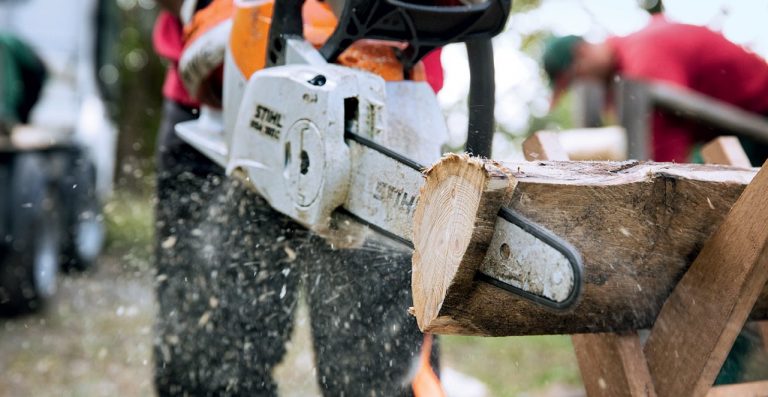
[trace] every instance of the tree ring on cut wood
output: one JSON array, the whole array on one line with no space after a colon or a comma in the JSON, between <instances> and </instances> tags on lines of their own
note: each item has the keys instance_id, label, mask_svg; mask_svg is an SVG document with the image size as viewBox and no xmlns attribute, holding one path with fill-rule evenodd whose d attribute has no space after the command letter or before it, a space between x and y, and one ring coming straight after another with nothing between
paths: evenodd
<instances>
[{"instance_id":1,"label":"tree ring on cut wood","mask_svg":"<svg viewBox=\"0 0 768 397\"><path fill-rule=\"evenodd\" d=\"M449 326L451 319L440 316L443 303L453 298L458 298L470 292L473 279L485 255L494 232L498 209L508 202L516 184L511 176L495 162L482 160L463 155L450 154L426 171L426 182L421 189L420 198L414 214L414 247L412 281L415 314L421 330L425 332L438 323L443 327Z\"/></svg>"}]
</instances>

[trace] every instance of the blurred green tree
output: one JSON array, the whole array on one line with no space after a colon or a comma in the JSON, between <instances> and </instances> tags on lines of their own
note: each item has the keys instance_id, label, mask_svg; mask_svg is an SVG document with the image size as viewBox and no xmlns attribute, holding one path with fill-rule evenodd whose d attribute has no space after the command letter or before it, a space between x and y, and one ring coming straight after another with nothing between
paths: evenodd
<instances>
[{"instance_id":1,"label":"blurred green tree","mask_svg":"<svg viewBox=\"0 0 768 397\"><path fill-rule=\"evenodd\" d=\"M119 130L116 178L117 187L142 193L148 192L151 185L154 163L155 140L160 118L162 101L161 90L166 68L154 53L151 40L152 29L158 8L153 0L101 0L97 14L100 38L97 52L99 63L98 70L102 92L109 104L110 112Z\"/></svg>"}]
</instances>

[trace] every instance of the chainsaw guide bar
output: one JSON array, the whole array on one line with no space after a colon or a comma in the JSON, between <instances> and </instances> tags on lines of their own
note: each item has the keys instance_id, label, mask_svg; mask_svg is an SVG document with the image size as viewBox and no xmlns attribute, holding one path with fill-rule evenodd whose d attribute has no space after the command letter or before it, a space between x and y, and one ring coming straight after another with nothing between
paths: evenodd
<instances>
[{"instance_id":1,"label":"chainsaw guide bar","mask_svg":"<svg viewBox=\"0 0 768 397\"><path fill-rule=\"evenodd\" d=\"M573 246L542 226L535 223L509 208L500 208L495 230L485 259L474 279L506 290L541 305L557 310L566 310L577 301L583 280L581 256ZM422 173L427 167L373 141L348 131L344 135L353 153L363 151L374 152L397 164L389 165L390 169L400 171L393 173L402 176L403 169L409 169L413 172L405 178L399 178L401 185L392 185L386 176L361 172L370 176L366 186L388 186L393 193L389 199L396 204L406 202L407 206L392 205L393 212L386 218L386 222L372 222L367 218L358 215L355 207L341 207L338 211L377 232L413 249L410 226L416 199L410 200L418 194L418 190L408 191L405 187L407 179L423 179ZM407 228L393 227L401 224L408 224ZM365 193L371 188L362 188ZM356 163L362 166L367 163ZM372 157L370 152L366 157Z\"/></svg>"}]
</instances>

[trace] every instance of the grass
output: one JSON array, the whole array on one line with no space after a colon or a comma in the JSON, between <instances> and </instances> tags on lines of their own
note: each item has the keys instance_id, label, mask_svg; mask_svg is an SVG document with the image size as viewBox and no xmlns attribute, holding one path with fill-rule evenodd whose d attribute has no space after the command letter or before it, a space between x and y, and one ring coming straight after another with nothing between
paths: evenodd
<instances>
[{"instance_id":1,"label":"grass","mask_svg":"<svg viewBox=\"0 0 768 397\"><path fill-rule=\"evenodd\" d=\"M444 364L481 380L488 386L493 396L520 396L525 392L545 389L554 384L577 386L581 384L577 365L569 336L537 336L494 338L448 336L442 338L442 355Z\"/></svg>"},{"instance_id":2,"label":"grass","mask_svg":"<svg viewBox=\"0 0 768 397\"><path fill-rule=\"evenodd\" d=\"M150 278L147 272L122 272L123 264L117 258L104 256L95 270L82 274L71 274L61 279L56 297L40 312L16 318L0 319L0 396L132 396L152 396L151 342L154 305Z\"/></svg>"},{"instance_id":3,"label":"grass","mask_svg":"<svg viewBox=\"0 0 768 397\"><path fill-rule=\"evenodd\" d=\"M154 240L154 227L153 200L150 196L121 191L116 191L112 198L104 207L104 216L107 229L107 237L105 251L110 254L120 256L130 265L145 267L150 262Z\"/></svg>"}]
</instances>

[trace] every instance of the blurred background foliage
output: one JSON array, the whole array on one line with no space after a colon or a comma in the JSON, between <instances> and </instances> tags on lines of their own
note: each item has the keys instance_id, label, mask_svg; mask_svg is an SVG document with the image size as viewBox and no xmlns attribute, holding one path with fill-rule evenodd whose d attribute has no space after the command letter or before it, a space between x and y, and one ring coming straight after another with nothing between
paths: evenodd
<instances>
[{"instance_id":1,"label":"blurred background foliage","mask_svg":"<svg viewBox=\"0 0 768 397\"><path fill-rule=\"evenodd\" d=\"M100 59L99 78L105 95L108 99L111 114L119 129L116 178L117 188L142 193L150 193L153 179L148 177L154 170L154 156L156 137L160 119L162 106L161 89L165 74L165 64L155 55L152 45L152 29L159 8L153 0L107 0L101 2L99 17L108 20L102 33L113 40L103 40Z\"/></svg>"}]
</instances>

